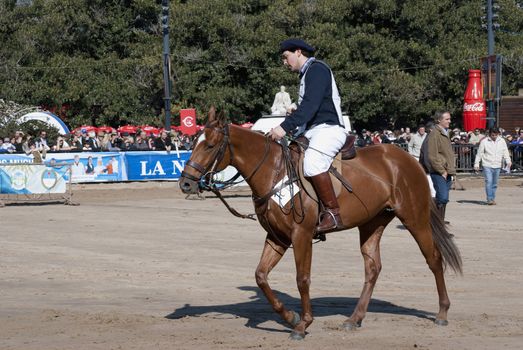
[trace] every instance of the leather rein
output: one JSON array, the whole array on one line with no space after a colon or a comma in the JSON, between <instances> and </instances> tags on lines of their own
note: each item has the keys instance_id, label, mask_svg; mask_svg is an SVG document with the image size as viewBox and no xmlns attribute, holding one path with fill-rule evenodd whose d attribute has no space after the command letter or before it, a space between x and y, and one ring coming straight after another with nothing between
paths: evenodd
<instances>
[{"instance_id":1,"label":"leather rein","mask_svg":"<svg viewBox=\"0 0 523 350\"><path fill-rule=\"evenodd\" d=\"M232 165L234 157L233 148L230 142L230 136L229 125L227 124L222 128L214 128L209 125L205 127L221 133L224 135L220 143L213 161L206 167L196 162L189 160L185 165L194 169L199 173L199 177L194 176L183 171L181 175L199 184L200 190L207 190L213 192L222 202L226 207L234 216L246 219L256 220L256 214L242 214L230 206L223 197L220 191L240 183L241 181L236 181L241 175L238 171L232 178L225 181L214 181L213 178L216 173L216 166L224 159L226 151L229 150L229 164ZM259 170L269 154L270 146L268 137L266 137L264 156L256 166L250 175L242 180L246 181L254 176ZM214 148L214 145L209 146Z\"/></svg>"}]
</instances>

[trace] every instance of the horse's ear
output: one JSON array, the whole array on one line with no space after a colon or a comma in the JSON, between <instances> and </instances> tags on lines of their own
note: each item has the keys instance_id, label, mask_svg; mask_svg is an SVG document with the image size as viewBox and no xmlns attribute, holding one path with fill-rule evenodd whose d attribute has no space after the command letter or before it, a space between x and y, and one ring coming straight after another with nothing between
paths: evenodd
<instances>
[{"instance_id":1,"label":"horse's ear","mask_svg":"<svg viewBox=\"0 0 523 350\"><path fill-rule=\"evenodd\" d=\"M220 125L222 125L222 126L226 124L226 120L224 111L223 110L219 112L217 119Z\"/></svg>"},{"instance_id":2,"label":"horse's ear","mask_svg":"<svg viewBox=\"0 0 523 350\"><path fill-rule=\"evenodd\" d=\"M214 105L212 105L209 110L208 115L208 122L211 122L215 120L216 118L216 110Z\"/></svg>"}]
</instances>

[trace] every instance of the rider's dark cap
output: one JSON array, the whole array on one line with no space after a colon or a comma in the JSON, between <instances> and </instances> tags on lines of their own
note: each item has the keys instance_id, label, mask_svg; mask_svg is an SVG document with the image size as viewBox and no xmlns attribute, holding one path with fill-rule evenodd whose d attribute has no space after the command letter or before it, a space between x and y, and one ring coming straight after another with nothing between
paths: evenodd
<instances>
[{"instance_id":1,"label":"rider's dark cap","mask_svg":"<svg viewBox=\"0 0 523 350\"><path fill-rule=\"evenodd\" d=\"M282 53L285 51L294 51L298 49L304 50L314 54L315 48L308 44L304 41L300 39L292 38L293 39L288 39L280 43L280 53Z\"/></svg>"}]
</instances>

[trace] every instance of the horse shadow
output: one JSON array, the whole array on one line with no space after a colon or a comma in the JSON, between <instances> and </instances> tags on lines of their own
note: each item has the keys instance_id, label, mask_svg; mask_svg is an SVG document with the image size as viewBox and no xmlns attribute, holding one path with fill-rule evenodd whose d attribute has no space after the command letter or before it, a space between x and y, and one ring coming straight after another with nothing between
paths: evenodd
<instances>
[{"instance_id":1,"label":"horse shadow","mask_svg":"<svg viewBox=\"0 0 523 350\"><path fill-rule=\"evenodd\" d=\"M458 200L455 202L462 204L469 204L482 205L486 205L488 204L484 201L476 200Z\"/></svg>"},{"instance_id":2,"label":"horse shadow","mask_svg":"<svg viewBox=\"0 0 523 350\"><path fill-rule=\"evenodd\" d=\"M207 314L211 317L222 318L218 315L226 314L231 315L235 318L243 318L247 320L245 327L274 332L288 332L284 330L260 325L268 321L273 321L286 327L289 327L272 309L262 292L258 287L248 286L243 286L237 288L244 291L250 291L255 293L248 302L232 304L201 306L187 304L164 317L168 319L178 319L186 317L199 317ZM320 297L311 299L315 318L336 315L347 316L356 306L358 298L346 297ZM424 319L435 320L435 314L427 311L399 306L389 302L377 299L372 299L367 312L376 313L383 313L397 315L406 315ZM275 290L274 291L279 300L285 304L288 310L294 310L298 312L301 308L301 304L300 299Z\"/></svg>"}]
</instances>

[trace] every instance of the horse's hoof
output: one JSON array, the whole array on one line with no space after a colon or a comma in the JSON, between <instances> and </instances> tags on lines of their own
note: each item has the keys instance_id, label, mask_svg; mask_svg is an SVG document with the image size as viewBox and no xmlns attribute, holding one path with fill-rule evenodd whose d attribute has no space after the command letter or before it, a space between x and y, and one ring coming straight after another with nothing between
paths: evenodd
<instances>
[{"instance_id":1,"label":"horse's hoof","mask_svg":"<svg viewBox=\"0 0 523 350\"><path fill-rule=\"evenodd\" d=\"M361 327L362 322L360 321L359 321L355 323L351 322L344 322L342 326L342 327L344 330L351 331L356 330L356 329Z\"/></svg>"},{"instance_id":2,"label":"horse's hoof","mask_svg":"<svg viewBox=\"0 0 523 350\"><path fill-rule=\"evenodd\" d=\"M447 320L439 319L435 319L434 323L439 326L446 326L448 325L448 321Z\"/></svg>"},{"instance_id":3,"label":"horse's hoof","mask_svg":"<svg viewBox=\"0 0 523 350\"><path fill-rule=\"evenodd\" d=\"M303 340L305 338L305 334L303 334L293 330L291 333L290 338L290 339L295 340Z\"/></svg>"},{"instance_id":4,"label":"horse's hoof","mask_svg":"<svg viewBox=\"0 0 523 350\"><path fill-rule=\"evenodd\" d=\"M290 324L292 327L293 329L299 322L300 324L301 319L299 314L294 311L291 311L293 315L293 318Z\"/></svg>"}]
</instances>

